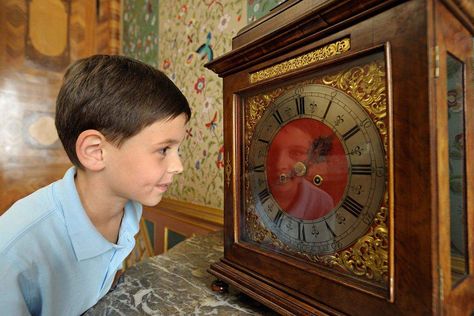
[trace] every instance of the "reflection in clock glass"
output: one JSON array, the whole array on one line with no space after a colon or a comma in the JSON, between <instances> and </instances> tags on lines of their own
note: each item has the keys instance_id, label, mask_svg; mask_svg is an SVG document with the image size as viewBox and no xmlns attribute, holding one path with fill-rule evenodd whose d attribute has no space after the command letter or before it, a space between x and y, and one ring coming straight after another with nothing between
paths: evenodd
<instances>
[{"instance_id":1,"label":"reflection in clock glass","mask_svg":"<svg viewBox=\"0 0 474 316\"><path fill-rule=\"evenodd\" d=\"M291 121L280 129L272 141L267 155L267 179L269 188L273 196L281 208L288 214L294 217L305 220L315 220L327 214L338 205L342 198L348 181L348 161L342 144L338 137L326 124L313 119L303 118Z\"/></svg>"}]
</instances>

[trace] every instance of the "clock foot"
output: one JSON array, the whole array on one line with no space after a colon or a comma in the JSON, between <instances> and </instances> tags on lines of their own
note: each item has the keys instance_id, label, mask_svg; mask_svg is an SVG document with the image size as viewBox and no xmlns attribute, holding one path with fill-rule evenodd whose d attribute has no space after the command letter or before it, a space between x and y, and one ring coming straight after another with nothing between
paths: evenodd
<instances>
[{"instance_id":1,"label":"clock foot","mask_svg":"<svg viewBox=\"0 0 474 316\"><path fill-rule=\"evenodd\" d=\"M211 285L211 289L215 292L219 292L217 293L223 294L228 292L228 284L222 281L217 279L218 280L213 281Z\"/></svg>"}]
</instances>

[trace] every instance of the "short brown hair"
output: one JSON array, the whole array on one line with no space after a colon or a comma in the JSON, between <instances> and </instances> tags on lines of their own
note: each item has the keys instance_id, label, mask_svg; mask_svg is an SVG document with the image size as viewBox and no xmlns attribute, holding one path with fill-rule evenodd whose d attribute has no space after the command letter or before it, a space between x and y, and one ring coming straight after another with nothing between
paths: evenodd
<instances>
[{"instance_id":1,"label":"short brown hair","mask_svg":"<svg viewBox=\"0 0 474 316\"><path fill-rule=\"evenodd\" d=\"M160 120L171 119L184 113L189 121L191 112L188 102L182 93L165 74L149 65L128 57L113 55L95 55L77 61L70 66L64 76L64 80L56 102L56 115L55 122L59 137L72 163L79 168L83 168L77 157L75 147L78 136L84 131L90 129L98 130L105 136L107 140L119 147L127 139L137 134L144 128Z\"/></svg>"}]
</instances>

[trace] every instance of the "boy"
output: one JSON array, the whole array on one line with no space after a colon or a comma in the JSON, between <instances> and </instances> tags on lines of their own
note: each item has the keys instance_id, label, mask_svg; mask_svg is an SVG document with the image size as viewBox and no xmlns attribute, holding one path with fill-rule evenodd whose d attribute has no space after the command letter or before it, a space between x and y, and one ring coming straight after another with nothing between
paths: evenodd
<instances>
[{"instance_id":1,"label":"boy","mask_svg":"<svg viewBox=\"0 0 474 316\"><path fill-rule=\"evenodd\" d=\"M95 304L110 288L115 275L122 262L134 247L134 236L138 230L143 205L155 206L171 183L174 175L181 173L183 168L180 159L178 149L185 135L185 126L191 115L188 102L176 86L161 72L149 66L126 57L98 55L77 61L67 70L56 103L56 126L60 140L74 166L67 171L63 179L53 183L16 202L0 219L0 309L4 315L79 315Z\"/></svg>"}]
</instances>

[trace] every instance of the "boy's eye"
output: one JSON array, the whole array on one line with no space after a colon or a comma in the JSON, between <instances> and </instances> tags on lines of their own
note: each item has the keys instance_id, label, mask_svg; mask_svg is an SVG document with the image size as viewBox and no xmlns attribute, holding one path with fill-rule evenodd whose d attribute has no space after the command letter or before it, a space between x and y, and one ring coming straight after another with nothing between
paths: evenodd
<instances>
[{"instance_id":1,"label":"boy's eye","mask_svg":"<svg viewBox=\"0 0 474 316\"><path fill-rule=\"evenodd\" d=\"M166 155L167 151L171 148L169 146L167 147L165 147L158 150L159 153L163 155Z\"/></svg>"}]
</instances>

